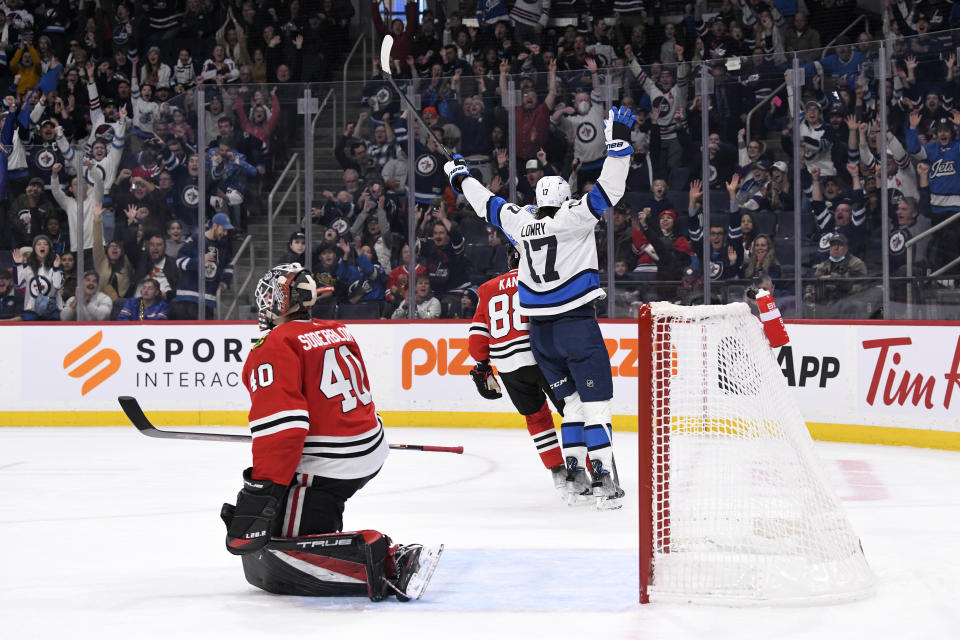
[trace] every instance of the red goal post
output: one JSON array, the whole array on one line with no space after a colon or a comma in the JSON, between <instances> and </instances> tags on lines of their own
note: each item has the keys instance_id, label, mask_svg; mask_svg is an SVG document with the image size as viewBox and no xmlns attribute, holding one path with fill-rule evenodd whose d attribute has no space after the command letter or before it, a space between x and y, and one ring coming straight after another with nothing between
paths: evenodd
<instances>
[{"instance_id":1,"label":"red goal post","mask_svg":"<svg viewBox=\"0 0 960 640\"><path fill-rule=\"evenodd\" d=\"M758 604L834 602L865 597L874 591L874 578L856 536L816 454L803 418L758 322L745 303L688 307L656 302L642 306L638 319L639 590L641 603L664 600L700 601L733 604Z\"/></svg>"}]
</instances>

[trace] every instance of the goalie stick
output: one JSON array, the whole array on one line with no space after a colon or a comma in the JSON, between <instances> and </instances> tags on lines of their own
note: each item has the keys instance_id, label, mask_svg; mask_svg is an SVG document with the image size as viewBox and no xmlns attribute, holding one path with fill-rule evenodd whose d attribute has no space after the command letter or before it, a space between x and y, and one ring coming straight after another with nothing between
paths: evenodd
<instances>
[{"instance_id":1,"label":"goalie stick","mask_svg":"<svg viewBox=\"0 0 960 640\"><path fill-rule=\"evenodd\" d=\"M224 434L178 431L166 431L156 428L145 415L136 398L129 396L119 396L118 401L123 411L132 424L145 436L164 439L174 439L237 442L251 442L251 436L243 434ZM464 450L462 446L451 447L443 446L400 444L389 444L390 449L423 451L428 452L444 452L462 454Z\"/></svg>"},{"instance_id":2,"label":"goalie stick","mask_svg":"<svg viewBox=\"0 0 960 640\"><path fill-rule=\"evenodd\" d=\"M381 45L381 49L380 68L393 88L401 97L408 106L417 122L426 129L428 133L448 160L453 160L453 156L446 148L433 132L431 128L424 122L416 108L405 93L401 91L394 79L392 73L390 66L390 56L393 43L393 36L388 34L384 38Z\"/></svg>"}]
</instances>

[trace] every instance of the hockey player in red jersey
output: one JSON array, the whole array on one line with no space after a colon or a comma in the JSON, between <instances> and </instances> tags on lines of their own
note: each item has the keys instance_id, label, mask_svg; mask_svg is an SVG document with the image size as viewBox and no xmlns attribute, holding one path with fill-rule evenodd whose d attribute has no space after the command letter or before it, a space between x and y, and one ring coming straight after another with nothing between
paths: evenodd
<instances>
[{"instance_id":1,"label":"hockey player in red jersey","mask_svg":"<svg viewBox=\"0 0 960 640\"><path fill-rule=\"evenodd\" d=\"M470 326L469 343L470 355L478 362L470 372L481 396L487 399L497 399L503 396L497 387L491 364L495 365L510 398L519 413L525 417L528 431L545 467L552 472L556 488L564 491L566 480L566 469L547 398L562 415L563 402L555 397L532 354L528 330L528 319L519 313L517 301L518 293L517 278L518 252L512 246L508 250L508 272L479 286L477 308Z\"/></svg>"},{"instance_id":2,"label":"hockey player in red jersey","mask_svg":"<svg viewBox=\"0 0 960 640\"><path fill-rule=\"evenodd\" d=\"M366 369L357 343L344 325L334 321L310 319L310 310L318 294L313 276L298 263L276 265L261 278L255 291L261 329L269 331L252 348L243 368L243 381L251 396L250 423L253 465L243 472L244 486L238 495L236 506L225 504L221 515L228 528L226 543L229 552L241 555L247 582L270 592L294 595L367 595L374 601L394 594L401 600L421 597L444 547L425 548L420 545L392 545L387 535L369 530L342 533L344 503L379 472L389 449L380 417L376 414Z\"/></svg>"}]
</instances>

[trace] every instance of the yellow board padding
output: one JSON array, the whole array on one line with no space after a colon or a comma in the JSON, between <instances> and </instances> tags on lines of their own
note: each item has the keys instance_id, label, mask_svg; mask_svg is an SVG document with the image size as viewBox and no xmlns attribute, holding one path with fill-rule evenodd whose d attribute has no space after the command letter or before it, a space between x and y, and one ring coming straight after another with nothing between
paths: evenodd
<instances>
[{"instance_id":1,"label":"yellow board padding","mask_svg":"<svg viewBox=\"0 0 960 640\"><path fill-rule=\"evenodd\" d=\"M934 430L824 423L806 423L814 440L896 446L907 446L960 451L960 433ZM525 428L525 418L513 412L385 411L379 413L387 426L402 427L476 428ZM0 427L27 426L81 427L92 426L129 426L129 422L121 411L0 411ZM245 426L247 422L247 411L147 411L148 418L158 427L196 427ZM637 432L637 417L628 415L614 415L613 420L614 431ZM555 424L559 426L559 416L554 415Z\"/></svg>"}]
</instances>

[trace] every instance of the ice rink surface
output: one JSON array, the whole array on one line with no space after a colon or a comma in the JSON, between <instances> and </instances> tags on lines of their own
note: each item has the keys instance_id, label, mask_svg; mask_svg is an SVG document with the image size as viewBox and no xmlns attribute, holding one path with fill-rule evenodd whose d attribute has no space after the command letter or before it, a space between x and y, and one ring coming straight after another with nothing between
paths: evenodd
<instances>
[{"instance_id":1,"label":"ice rink surface","mask_svg":"<svg viewBox=\"0 0 960 640\"><path fill-rule=\"evenodd\" d=\"M736 608L674 604L637 605L636 434L617 434L614 445L628 498L625 509L608 513L562 505L524 430L389 429L391 442L465 446L465 455L394 451L380 475L346 506L345 527L379 529L400 542L446 543L446 551L422 601L374 603L365 598L302 598L273 596L246 585L238 559L224 551L220 504L234 499L250 452L246 444L147 439L132 428L0 428L0 529L3 545L0 584L0 637L12 640L40 638L249 638L281 639L529 638L762 639L960 639L960 453L905 448L817 443L817 447L878 578L878 595L859 603L793 608Z\"/></svg>"}]
</instances>

